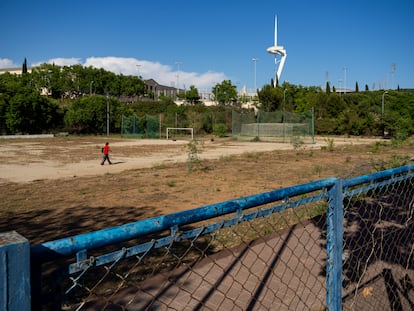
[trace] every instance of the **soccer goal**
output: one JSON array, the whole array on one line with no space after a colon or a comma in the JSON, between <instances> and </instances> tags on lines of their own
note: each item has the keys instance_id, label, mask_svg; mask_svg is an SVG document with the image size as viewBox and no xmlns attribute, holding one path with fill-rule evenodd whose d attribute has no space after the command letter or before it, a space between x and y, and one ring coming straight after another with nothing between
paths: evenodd
<instances>
[{"instance_id":1,"label":"soccer goal","mask_svg":"<svg viewBox=\"0 0 414 311\"><path fill-rule=\"evenodd\" d=\"M182 139L183 138L187 139L191 137L191 140L195 139L194 138L194 132L193 128L177 128L167 127L166 130L166 139L180 138Z\"/></svg>"}]
</instances>

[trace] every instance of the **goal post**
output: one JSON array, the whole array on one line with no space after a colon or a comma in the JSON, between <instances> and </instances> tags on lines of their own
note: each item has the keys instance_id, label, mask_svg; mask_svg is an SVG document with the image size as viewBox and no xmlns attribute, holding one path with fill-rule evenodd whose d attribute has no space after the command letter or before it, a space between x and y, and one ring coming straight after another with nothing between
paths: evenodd
<instances>
[{"instance_id":1,"label":"goal post","mask_svg":"<svg viewBox=\"0 0 414 311\"><path fill-rule=\"evenodd\" d=\"M167 139L171 138L171 132L174 131L176 133L180 131L184 132L185 133L189 132L188 134L192 135L191 136L191 140L194 140L194 132L193 128L183 128L167 127L166 130L166 139L169 140Z\"/></svg>"}]
</instances>

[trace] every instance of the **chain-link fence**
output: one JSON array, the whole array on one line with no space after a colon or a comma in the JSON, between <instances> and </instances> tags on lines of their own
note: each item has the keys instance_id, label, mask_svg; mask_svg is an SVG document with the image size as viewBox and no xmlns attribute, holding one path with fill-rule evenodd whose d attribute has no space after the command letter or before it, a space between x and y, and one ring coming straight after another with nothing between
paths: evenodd
<instances>
[{"instance_id":1,"label":"chain-link fence","mask_svg":"<svg viewBox=\"0 0 414 311\"><path fill-rule=\"evenodd\" d=\"M331 178L201 207L195 209L148 219L138 222L32 246L31 251L31 266L32 310L326 310L412 310L414 303L414 184L414 164L346 180Z\"/></svg>"},{"instance_id":2,"label":"chain-link fence","mask_svg":"<svg viewBox=\"0 0 414 311\"><path fill-rule=\"evenodd\" d=\"M259 310L320 309L324 308L326 295L324 269L326 257L324 243L326 197L333 179L329 179L202 207L197 209L159 217L123 226L52 242L33 247L32 252L36 258L49 257L51 248L62 256L76 253L76 261L55 266L55 262L43 266L43 283L42 294L38 293L33 297L52 298L56 301L41 301L42 309L53 308L55 303L67 310L116 310L124 308L130 310Z\"/></svg>"},{"instance_id":3,"label":"chain-link fence","mask_svg":"<svg viewBox=\"0 0 414 311\"><path fill-rule=\"evenodd\" d=\"M134 115L122 117L121 135L128 137L153 138L166 138L167 128L192 128L195 135L202 135L214 133L218 125L221 131L227 135L231 132L231 110L224 110L222 111L201 112L191 111L179 113L178 112L164 113L157 115L148 115L140 116Z\"/></svg>"},{"instance_id":4,"label":"chain-link fence","mask_svg":"<svg viewBox=\"0 0 414 311\"><path fill-rule=\"evenodd\" d=\"M148 115L141 117L134 115L131 116L122 116L122 120L121 133L122 136L130 137L151 138L160 138L162 135L162 130L160 120L158 116L154 116Z\"/></svg>"},{"instance_id":5,"label":"chain-link fence","mask_svg":"<svg viewBox=\"0 0 414 311\"><path fill-rule=\"evenodd\" d=\"M236 137L268 139L292 139L296 137L308 137L313 138L314 133L313 124L313 114L312 110L301 113L294 113L283 111L268 112L259 110L255 112L247 112L241 113L233 111L232 126L232 134Z\"/></svg>"},{"instance_id":6,"label":"chain-link fence","mask_svg":"<svg viewBox=\"0 0 414 311\"><path fill-rule=\"evenodd\" d=\"M167 128L192 128L195 135L213 134L231 136L249 139L255 138L266 139L291 139L295 137L309 138L313 138L313 113L311 110L301 113L294 113L281 111L267 112L261 110L240 112L227 110L217 111L201 112L193 111L178 113L164 113L157 115L148 115L140 116L134 115L122 117L121 134L128 137L153 138L166 138L166 132Z\"/></svg>"},{"instance_id":7,"label":"chain-link fence","mask_svg":"<svg viewBox=\"0 0 414 311\"><path fill-rule=\"evenodd\" d=\"M392 181L379 178L375 184L370 180L355 181L359 183L356 188L352 179L343 185L347 188L344 200L344 242L343 257L344 261L343 272L343 302L344 310L414 310L414 177L410 176L394 174Z\"/></svg>"}]
</instances>

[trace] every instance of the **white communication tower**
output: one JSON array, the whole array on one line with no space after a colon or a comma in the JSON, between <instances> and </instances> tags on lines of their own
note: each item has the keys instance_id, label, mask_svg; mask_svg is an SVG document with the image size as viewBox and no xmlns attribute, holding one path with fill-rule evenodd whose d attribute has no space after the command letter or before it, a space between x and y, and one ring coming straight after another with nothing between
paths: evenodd
<instances>
[{"instance_id":1,"label":"white communication tower","mask_svg":"<svg viewBox=\"0 0 414 311\"><path fill-rule=\"evenodd\" d=\"M275 76L274 85L276 88L277 82L278 81L280 81L280 77L284 66L287 54L286 51L283 46L278 46L277 43L277 16L275 16L275 20L274 41L274 45L266 49L268 53L272 54L274 55L275 63Z\"/></svg>"}]
</instances>

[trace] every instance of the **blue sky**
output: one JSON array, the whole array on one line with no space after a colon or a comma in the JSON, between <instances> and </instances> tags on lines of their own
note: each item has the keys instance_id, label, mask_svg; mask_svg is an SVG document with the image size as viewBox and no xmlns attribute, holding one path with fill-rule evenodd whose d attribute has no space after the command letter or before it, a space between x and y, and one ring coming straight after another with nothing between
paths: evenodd
<instances>
[{"instance_id":1,"label":"blue sky","mask_svg":"<svg viewBox=\"0 0 414 311\"><path fill-rule=\"evenodd\" d=\"M152 78L166 85L178 85L182 88L194 85L201 90L208 90L216 83L228 78L240 90L244 85L249 91L254 88L254 58L259 59L256 63L256 84L259 88L270 81L275 72L273 56L266 52L266 48L273 45L274 15L278 16L278 44L283 45L287 52L287 58L280 80L305 86L325 86L327 78L336 87L354 88L357 80L361 90L367 85L370 89L383 88L414 88L414 2L409 0L382 1L378 0L322 1L232 1L220 0L198 1L183 0L133 1L75 0L71 1L47 0L8 0L0 2L0 68L20 67L25 57L29 66L51 61L59 65L79 64L101 68L126 75L141 75L144 79ZM392 75L393 63L396 69Z\"/></svg>"}]
</instances>

